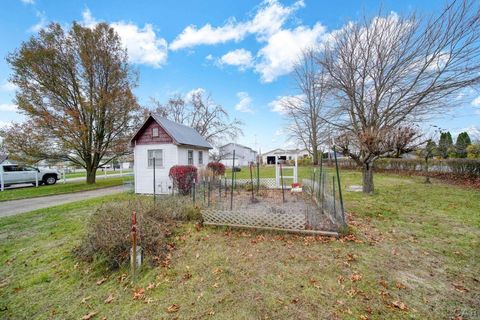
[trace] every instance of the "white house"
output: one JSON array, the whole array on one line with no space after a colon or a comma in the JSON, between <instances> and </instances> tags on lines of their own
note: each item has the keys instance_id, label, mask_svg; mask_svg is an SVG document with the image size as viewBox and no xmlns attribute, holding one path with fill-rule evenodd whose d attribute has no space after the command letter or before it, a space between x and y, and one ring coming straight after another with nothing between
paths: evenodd
<instances>
[{"instance_id":1,"label":"white house","mask_svg":"<svg viewBox=\"0 0 480 320\"><path fill-rule=\"evenodd\" d=\"M169 176L169 171L172 166L177 165L193 165L199 168L205 166L209 161L209 151L212 147L197 131L190 127L180 124L159 116L151 114L131 140L131 145L134 151L134 161L135 193L152 194L155 186L155 193L160 194L165 194L170 192L172 187L172 182Z\"/></svg>"},{"instance_id":2,"label":"white house","mask_svg":"<svg viewBox=\"0 0 480 320\"><path fill-rule=\"evenodd\" d=\"M262 163L265 164L275 164L275 156L278 156L279 161L280 160L295 160L295 156L299 159L308 157L310 154L308 150L306 149L298 150L300 149L289 150L278 148L262 154Z\"/></svg>"},{"instance_id":3,"label":"white house","mask_svg":"<svg viewBox=\"0 0 480 320\"><path fill-rule=\"evenodd\" d=\"M250 162L256 162L257 158L257 152L249 147L234 143L229 143L219 148L220 162L224 164L224 165L228 167L232 167L233 157L233 150L235 150L235 166L248 166Z\"/></svg>"}]
</instances>

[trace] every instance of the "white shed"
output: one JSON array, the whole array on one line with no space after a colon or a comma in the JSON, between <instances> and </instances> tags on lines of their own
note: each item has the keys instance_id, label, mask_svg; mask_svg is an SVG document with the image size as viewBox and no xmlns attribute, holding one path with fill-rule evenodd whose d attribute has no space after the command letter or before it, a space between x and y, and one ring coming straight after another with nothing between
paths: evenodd
<instances>
[{"instance_id":1,"label":"white shed","mask_svg":"<svg viewBox=\"0 0 480 320\"><path fill-rule=\"evenodd\" d=\"M241 167L244 166L248 166L252 162L257 162L257 152L249 147L234 143L229 143L219 148L220 161L227 167L232 167L233 161L233 150L235 150L235 166Z\"/></svg>"},{"instance_id":2,"label":"white shed","mask_svg":"<svg viewBox=\"0 0 480 320\"><path fill-rule=\"evenodd\" d=\"M199 168L206 166L209 161L209 151L212 147L197 131L190 127L180 124L159 116L151 114L142 126L136 133L131 140L131 145L134 151L134 164L135 192L143 194L153 194L155 180L155 192L158 194L165 194L170 192L172 187L172 182L169 176L169 171L172 166L177 165L193 165ZM155 161L155 169L153 164Z\"/></svg>"}]
</instances>

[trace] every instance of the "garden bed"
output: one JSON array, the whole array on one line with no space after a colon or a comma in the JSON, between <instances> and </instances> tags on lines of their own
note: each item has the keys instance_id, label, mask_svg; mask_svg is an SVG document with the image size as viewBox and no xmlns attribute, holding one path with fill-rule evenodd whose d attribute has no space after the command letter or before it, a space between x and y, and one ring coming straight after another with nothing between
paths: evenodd
<instances>
[{"instance_id":1,"label":"garden bed","mask_svg":"<svg viewBox=\"0 0 480 320\"><path fill-rule=\"evenodd\" d=\"M210 194L210 204L207 197L207 206L202 210L202 214L205 224L216 225L221 225L252 228L276 229L294 232L320 233L337 236L337 226L330 220L328 216L322 213L310 197L304 193L292 193L286 190L282 195L282 190L274 189L263 189L258 191L258 195L255 189L252 196L252 192L242 189L233 191L233 198L230 191L224 192L221 196L217 189L216 195Z\"/></svg>"}]
</instances>

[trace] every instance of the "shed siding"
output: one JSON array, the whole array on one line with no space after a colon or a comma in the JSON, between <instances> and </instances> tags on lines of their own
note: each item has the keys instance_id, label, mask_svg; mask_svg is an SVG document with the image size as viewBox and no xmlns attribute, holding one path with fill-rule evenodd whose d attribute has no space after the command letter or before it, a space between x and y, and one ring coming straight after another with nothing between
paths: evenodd
<instances>
[{"instance_id":1,"label":"shed siding","mask_svg":"<svg viewBox=\"0 0 480 320\"><path fill-rule=\"evenodd\" d=\"M150 119L143 130L139 134L136 140L136 144L139 145L160 144L169 143L173 143L173 140L163 128L156 122L152 119ZM158 128L158 133L159 133L158 137L153 137L152 134L153 128Z\"/></svg>"},{"instance_id":2,"label":"shed siding","mask_svg":"<svg viewBox=\"0 0 480 320\"><path fill-rule=\"evenodd\" d=\"M172 185L169 177L168 176L170 168L178 163L178 149L176 145L172 144L152 144L138 145L138 144L134 147L135 175L135 193L153 194L153 168L148 168L148 150L159 149L163 150L163 168L155 168L156 182L156 194L167 194L171 189L167 188Z\"/></svg>"}]
</instances>

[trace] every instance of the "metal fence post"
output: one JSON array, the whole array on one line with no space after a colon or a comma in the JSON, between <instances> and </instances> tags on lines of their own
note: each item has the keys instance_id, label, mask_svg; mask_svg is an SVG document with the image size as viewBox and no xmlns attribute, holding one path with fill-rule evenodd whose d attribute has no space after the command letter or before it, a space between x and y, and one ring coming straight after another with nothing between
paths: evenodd
<instances>
[{"instance_id":1,"label":"metal fence post","mask_svg":"<svg viewBox=\"0 0 480 320\"><path fill-rule=\"evenodd\" d=\"M335 201L336 203L335 194L335 176L332 176L332 180L333 184L332 182L333 199L333 212L334 210L335 217L335 219L337 215L336 214L336 205Z\"/></svg>"},{"instance_id":2,"label":"metal fence post","mask_svg":"<svg viewBox=\"0 0 480 320\"><path fill-rule=\"evenodd\" d=\"M235 172L235 149L233 150L232 167L232 182L230 196L230 210L234 209L233 208L233 188Z\"/></svg>"},{"instance_id":3,"label":"metal fence post","mask_svg":"<svg viewBox=\"0 0 480 320\"><path fill-rule=\"evenodd\" d=\"M210 206L210 202L211 188L211 181L209 176L208 181L208 201L207 205L208 207Z\"/></svg>"},{"instance_id":4,"label":"metal fence post","mask_svg":"<svg viewBox=\"0 0 480 320\"><path fill-rule=\"evenodd\" d=\"M260 165L258 161L257 163L257 194L258 196L260 181Z\"/></svg>"},{"instance_id":5,"label":"metal fence post","mask_svg":"<svg viewBox=\"0 0 480 320\"><path fill-rule=\"evenodd\" d=\"M66 171L64 167L63 174L63 184L66 184Z\"/></svg>"},{"instance_id":6,"label":"metal fence post","mask_svg":"<svg viewBox=\"0 0 480 320\"><path fill-rule=\"evenodd\" d=\"M36 181L35 182L36 187L38 188L38 170L35 174Z\"/></svg>"},{"instance_id":7,"label":"metal fence post","mask_svg":"<svg viewBox=\"0 0 480 320\"><path fill-rule=\"evenodd\" d=\"M0 172L0 191L4 191L4 181L3 172Z\"/></svg>"},{"instance_id":8,"label":"metal fence post","mask_svg":"<svg viewBox=\"0 0 480 320\"><path fill-rule=\"evenodd\" d=\"M206 184L205 177L202 177L203 183L203 201L205 205L206 202Z\"/></svg>"},{"instance_id":9,"label":"metal fence post","mask_svg":"<svg viewBox=\"0 0 480 320\"><path fill-rule=\"evenodd\" d=\"M333 146L334 155L336 170L338 185L341 210L343 224L345 224L345 214L344 209L343 198L341 189L341 185L339 172L338 163L337 159L335 146Z\"/></svg>"},{"instance_id":10,"label":"metal fence post","mask_svg":"<svg viewBox=\"0 0 480 320\"><path fill-rule=\"evenodd\" d=\"M192 187L192 194L193 206L195 206L196 198L196 183L194 179Z\"/></svg>"}]
</instances>

